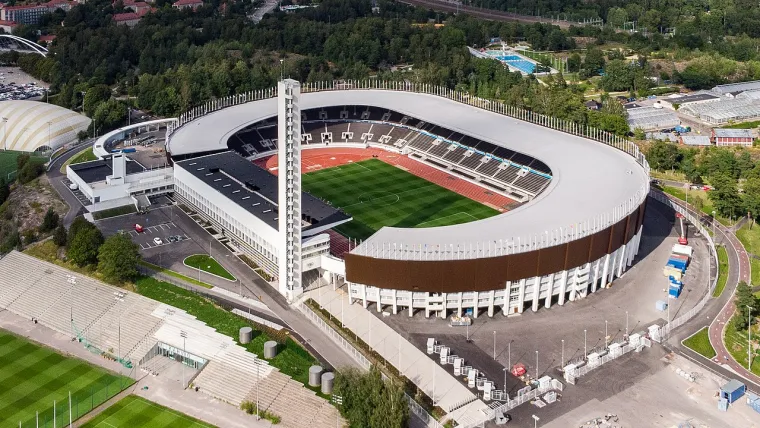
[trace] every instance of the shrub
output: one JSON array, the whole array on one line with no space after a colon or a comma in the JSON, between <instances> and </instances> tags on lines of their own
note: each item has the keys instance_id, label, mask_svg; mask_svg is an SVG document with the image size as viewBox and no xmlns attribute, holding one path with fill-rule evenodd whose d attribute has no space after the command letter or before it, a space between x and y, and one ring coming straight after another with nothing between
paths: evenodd
<instances>
[{"instance_id":1,"label":"shrub","mask_svg":"<svg viewBox=\"0 0 760 428\"><path fill-rule=\"evenodd\" d=\"M57 227L60 219L58 214L49 207L43 219L43 221L39 229L41 233L45 233L51 231Z\"/></svg>"},{"instance_id":2,"label":"shrub","mask_svg":"<svg viewBox=\"0 0 760 428\"><path fill-rule=\"evenodd\" d=\"M56 245L60 247L66 245L67 241L67 232L65 228L62 224L59 224L55 231L53 236L53 240Z\"/></svg>"}]
</instances>

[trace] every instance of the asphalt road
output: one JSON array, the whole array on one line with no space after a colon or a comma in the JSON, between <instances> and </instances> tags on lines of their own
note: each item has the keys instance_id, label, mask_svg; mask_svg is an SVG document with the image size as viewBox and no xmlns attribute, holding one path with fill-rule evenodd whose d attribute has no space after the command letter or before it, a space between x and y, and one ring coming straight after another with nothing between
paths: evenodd
<instances>
[{"instance_id":1,"label":"asphalt road","mask_svg":"<svg viewBox=\"0 0 760 428\"><path fill-rule=\"evenodd\" d=\"M55 159L48 166L47 175L52 186L63 200L68 205L69 209L63 219L64 226L68 228L79 213L83 210L83 206L67 187L60 181L66 176L60 172L61 166L69 159L75 155L84 148L93 143L93 141L89 139L74 146L62 155Z\"/></svg>"}]
</instances>

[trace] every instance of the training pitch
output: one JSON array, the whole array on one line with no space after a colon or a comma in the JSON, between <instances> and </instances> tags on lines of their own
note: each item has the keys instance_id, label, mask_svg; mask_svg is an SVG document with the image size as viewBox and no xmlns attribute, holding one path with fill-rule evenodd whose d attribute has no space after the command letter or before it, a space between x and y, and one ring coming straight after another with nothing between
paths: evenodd
<instances>
[{"instance_id":1,"label":"training pitch","mask_svg":"<svg viewBox=\"0 0 760 428\"><path fill-rule=\"evenodd\" d=\"M84 428L130 428L134 427L149 428L213 428L213 425L209 425L181 413L172 410L136 396L131 395L124 398L81 427Z\"/></svg>"},{"instance_id":2,"label":"training pitch","mask_svg":"<svg viewBox=\"0 0 760 428\"><path fill-rule=\"evenodd\" d=\"M72 397L72 420L76 419L133 383L132 379L113 374L77 359L66 357L51 350L4 331L0 329L0 427L29 427L37 427L36 412L39 412L39 427L53 427L53 403L56 403L55 416L59 427L69 423L69 391Z\"/></svg>"},{"instance_id":3,"label":"training pitch","mask_svg":"<svg viewBox=\"0 0 760 428\"><path fill-rule=\"evenodd\" d=\"M352 216L353 220L336 228L343 235L358 239L365 239L384 226L391 226L404 228L441 226L459 224L482 219L496 215L498 211L428 181L377 159L372 159L305 174L302 179L304 189L313 195L327 201Z\"/></svg>"}]
</instances>

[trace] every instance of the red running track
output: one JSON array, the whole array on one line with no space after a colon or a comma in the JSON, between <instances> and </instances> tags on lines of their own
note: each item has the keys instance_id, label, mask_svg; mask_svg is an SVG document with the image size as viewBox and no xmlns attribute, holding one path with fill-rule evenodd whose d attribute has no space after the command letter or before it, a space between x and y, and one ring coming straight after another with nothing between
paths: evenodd
<instances>
[{"instance_id":1,"label":"red running track","mask_svg":"<svg viewBox=\"0 0 760 428\"><path fill-rule=\"evenodd\" d=\"M482 203L501 212L505 212L520 205L518 202L472 183L402 155L375 148L357 148L340 147L336 148L325 148L302 150L302 166L304 173L307 173L374 158L403 169L408 172L475 201ZM331 238L331 252L337 256L341 256L353 247L346 238L334 231L329 231ZM277 176L277 155L255 160L254 163Z\"/></svg>"}]
</instances>

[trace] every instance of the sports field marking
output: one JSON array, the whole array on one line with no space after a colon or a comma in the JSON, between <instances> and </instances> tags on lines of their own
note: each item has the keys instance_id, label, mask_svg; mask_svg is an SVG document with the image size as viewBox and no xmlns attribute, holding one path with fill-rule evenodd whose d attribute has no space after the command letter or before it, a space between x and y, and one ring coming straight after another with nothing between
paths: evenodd
<instances>
[{"instance_id":1,"label":"sports field marking","mask_svg":"<svg viewBox=\"0 0 760 428\"><path fill-rule=\"evenodd\" d=\"M393 193L397 198L395 202L397 202L401 199L400 196L406 193L413 192L428 188L437 187L441 187L433 183L429 183L429 184L409 189L405 191L398 193ZM359 196L360 201L356 203L347 205L339 208L346 208L362 204L373 201L375 199L371 199L368 201L362 201L361 199L363 194ZM380 206L392 205L390 204L384 204ZM388 193L390 192L385 192Z\"/></svg>"},{"instance_id":2,"label":"sports field marking","mask_svg":"<svg viewBox=\"0 0 760 428\"><path fill-rule=\"evenodd\" d=\"M470 218L466 221L472 221L477 220L477 218L466 212L459 212L447 216L441 217L431 220L424 222L420 223L415 227L419 227L426 224L433 223L440 223L445 219L449 219L453 217L460 217L465 216Z\"/></svg>"},{"instance_id":3,"label":"sports field marking","mask_svg":"<svg viewBox=\"0 0 760 428\"><path fill-rule=\"evenodd\" d=\"M150 407L157 409L160 412L158 416L168 413L177 418L188 421L188 423L184 426L192 427L214 428L213 426L193 419L182 413L165 407L154 404L147 400L136 396L128 404L110 415L104 420L99 422L95 427L106 426L112 428L120 428L118 425L108 422L108 420L115 419L111 422L116 422L122 419L116 416L125 411L130 414L142 413L139 408L137 411L127 410L131 407L136 405L141 408Z\"/></svg>"}]
</instances>

